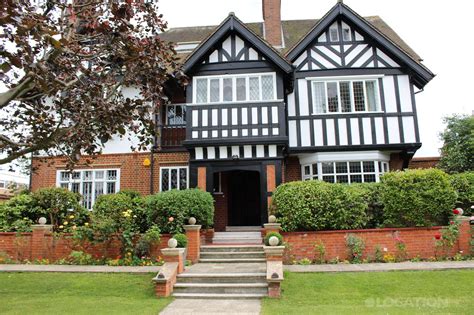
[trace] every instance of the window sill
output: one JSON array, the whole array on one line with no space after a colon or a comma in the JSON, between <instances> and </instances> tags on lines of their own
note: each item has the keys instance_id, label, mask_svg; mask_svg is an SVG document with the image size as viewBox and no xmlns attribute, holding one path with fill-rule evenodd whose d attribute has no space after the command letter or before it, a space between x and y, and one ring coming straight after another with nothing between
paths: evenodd
<instances>
[{"instance_id":1,"label":"window sill","mask_svg":"<svg viewBox=\"0 0 474 315\"><path fill-rule=\"evenodd\" d=\"M340 115L349 115L368 114L385 114L385 112L383 111L358 111L354 112L338 112L320 113L312 113L311 116L323 116Z\"/></svg>"}]
</instances>

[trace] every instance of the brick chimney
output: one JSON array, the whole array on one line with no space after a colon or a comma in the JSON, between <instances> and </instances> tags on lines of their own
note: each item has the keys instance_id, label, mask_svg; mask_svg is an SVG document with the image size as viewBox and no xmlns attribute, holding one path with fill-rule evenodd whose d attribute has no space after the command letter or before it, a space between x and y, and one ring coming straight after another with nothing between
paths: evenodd
<instances>
[{"instance_id":1,"label":"brick chimney","mask_svg":"<svg viewBox=\"0 0 474 315\"><path fill-rule=\"evenodd\" d=\"M281 18L281 0L262 0L262 7L264 23L264 37L267 41L269 43L274 46L282 46L282 41Z\"/></svg>"}]
</instances>

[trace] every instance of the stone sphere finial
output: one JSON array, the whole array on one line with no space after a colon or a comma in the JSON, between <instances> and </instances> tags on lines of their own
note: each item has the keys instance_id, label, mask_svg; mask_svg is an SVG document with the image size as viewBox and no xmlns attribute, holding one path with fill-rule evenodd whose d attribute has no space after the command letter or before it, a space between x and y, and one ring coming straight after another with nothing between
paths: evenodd
<instances>
[{"instance_id":1,"label":"stone sphere finial","mask_svg":"<svg viewBox=\"0 0 474 315\"><path fill-rule=\"evenodd\" d=\"M47 219L45 217L41 217L38 219L38 223L41 225L45 225L47 223Z\"/></svg>"},{"instance_id":2,"label":"stone sphere finial","mask_svg":"<svg viewBox=\"0 0 474 315\"><path fill-rule=\"evenodd\" d=\"M271 223L276 223L276 216L272 215L271 214L268 218L268 222Z\"/></svg>"},{"instance_id":3,"label":"stone sphere finial","mask_svg":"<svg viewBox=\"0 0 474 315\"><path fill-rule=\"evenodd\" d=\"M195 225L196 223L196 218L192 217L190 217L188 221L189 224L191 225Z\"/></svg>"},{"instance_id":4,"label":"stone sphere finial","mask_svg":"<svg viewBox=\"0 0 474 315\"><path fill-rule=\"evenodd\" d=\"M268 241L270 246L277 246L279 243L279 239L275 236L271 236Z\"/></svg>"},{"instance_id":5,"label":"stone sphere finial","mask_svg":"<svg viewBox=\"0 0 474 315\"><path fill-rule=\"evenodd\" d=\"M178 244L177 240L174 238L170 238L168 241L168 247L171 248L176 248Z\"/></svg>"}]
</instances>

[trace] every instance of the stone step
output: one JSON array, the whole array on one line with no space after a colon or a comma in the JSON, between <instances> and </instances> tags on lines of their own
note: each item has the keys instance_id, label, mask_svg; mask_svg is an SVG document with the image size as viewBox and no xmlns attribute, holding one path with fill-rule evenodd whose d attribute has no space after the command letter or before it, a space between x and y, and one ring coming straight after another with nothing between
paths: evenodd
<instances>
[{"instance_id":1,"label":"stone step","mask_svg":"<svg viewBox=\"0 0 474 315\"><path fill-rule=\"evenodd\" d=\"M260 232L262 228L261 226L227 226L226 228L226 232Z\"/></svg>"},{"instance_id":2,"label":"stone step","mask_svg":"<svg viewBox=\"0 0 474 315\"><path fill-rule=\"evenodd\" d=\"M259 293L253 294L240 294L236 293L232 294L228 294L220 293L222 294L210 293L173 293L173 296L176 298L202 299L259 299L268 296L268 294L267 293L263 294Z\"/></svg>"},{"instance_id":3,"label":"stone step","mask_svg":"<svg viewBox=\"0 0 474 315\"><path fill-rule=\"evenodd\" d=\"M218 258L265 258L265 256L264 252L260 251L250 251L248 252L201 252L200 257L201 259Z\"/></svg>"},{"instance_id":4,"label":"stone step","mask_svg":"<svg viewBox=\"0 0 474 315\"><path fill-rule=\"evenodd\" d=\"M263 282L261 283L256 282L252 283L176 283L174 286L174 293L214 293L218 294L222 293L227 294L268 294L268 284Z\"/></svg>"},{"instance_id":5,"label":"stone step","mask_svg":"<svg viewBox=\"0 0 474 315\"><path fill-rule=\"evenodd\" d=\"M215 252L252 252L256 251L263 252L263 246L261 245L204 245L200 247L201 255L202 253Z\"/></svg>"},{"instance_id":6,"label":"stone step","mask_svg":"<svg viewBox=\"0 0 474 315\"><path fill-rule=\"evenodd\" d=\"M199 259L200 264L201 263L251 263L264 262L267 260L264 258L205 258L203 259Z\"/></svg>"},{"instance_id":7,"label":"stone step","mask_svg":"<svg viewBox=\"0 0 474 315\"><path fill-rule=\"evenodd\" d=\"M177 276L177 283L261 283L266 281L266 273L184 273Z\"/></svg>"},{"instance_id":8,"label":"stone step","mask_svg":"<svg viewBox=\"0 0 474 315\"><path fill-rule=\"evenodd\" d=\"M260 239L213 239L213 244L220 245L235 245L239 244L244 245L254 245L263 244L262 240Z\"/></svg>"}]
</instances>

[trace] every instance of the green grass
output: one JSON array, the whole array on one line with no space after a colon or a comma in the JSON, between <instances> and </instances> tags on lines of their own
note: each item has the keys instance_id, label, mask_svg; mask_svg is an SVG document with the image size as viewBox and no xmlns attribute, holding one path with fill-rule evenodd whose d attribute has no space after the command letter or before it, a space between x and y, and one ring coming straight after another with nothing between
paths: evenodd
<instances>
[{"instance_id":1,"label":"green grass","mask_svg":"<svg viewBox=\"0 0 474 315\"><path fill-rule=\"evenodd\" d=\"M0 273L0 314L156 314L172 301L169 297L159 299L155 296L152 281L153 274L113 274L83 273L79 274L73 273Z\"/></svg>"},{"instance_id":2,"label":"green grass","mask_svg":"<svg viewBox=\"0 0 474 315\"><path fill-rule=\"evenodd\" d=\"M285 273L285 279L282 285L283 294L281 299L264 299L262 307L262 314L352 314L472 314L474 309L474 300L472 296L474 285L474 270L454 270L452 271L379 272L357 273Z\"/></svg>"}]
</instances>

